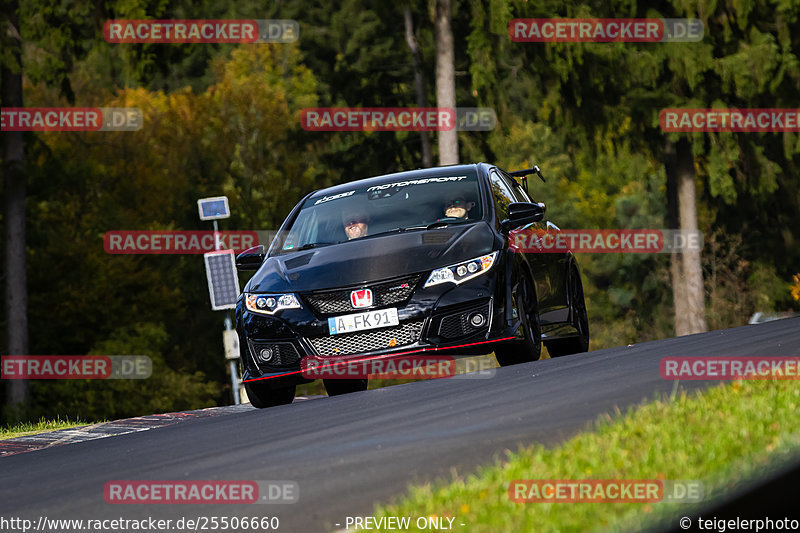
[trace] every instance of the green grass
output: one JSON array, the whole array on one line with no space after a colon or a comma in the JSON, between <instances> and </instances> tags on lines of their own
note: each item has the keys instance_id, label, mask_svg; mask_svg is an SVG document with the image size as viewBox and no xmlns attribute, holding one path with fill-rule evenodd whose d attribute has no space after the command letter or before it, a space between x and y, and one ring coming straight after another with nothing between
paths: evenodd
<instances>
[{"instance_id":1,"label":"green grass","mask_svg":"<svg viewBox=\"0 0 800 533\"><path fill-rule=\"evenodd\" d=\"M73 420L65 419L47 420L43 418L36 422L28 422L10 426L0 426L0 440L4 440L22 436L29 435L80 426L88 424L89 423L79 419Z\"/></svg>"},{"instance_id":2,"label":"green grass","mask_svg":"<svg viewBox=\"0 0 800 533\"><path fill-rule=\"evenodd\" d=\"M400 516L423 517L455 517L454 528L476 532L639 530L646 524L664 520L674 527L678 518L691 509L730 492L744 481L758 476L800 452L800 383L793 381L741 381L709 389L700 394L686 394L641 405L637 409L600 418L593 431L583 433L552 449L536 444L507 455L506 459L481 468L474 474L462 477L455 472L453 481L410 487L407 494L393 505L379 505L373 514L377 517ZM508 497L509 482L519 479L620 479L701 480L704 486L706 499L701 504L647 503L514 503Z\"/></svg>"}]
</instances>

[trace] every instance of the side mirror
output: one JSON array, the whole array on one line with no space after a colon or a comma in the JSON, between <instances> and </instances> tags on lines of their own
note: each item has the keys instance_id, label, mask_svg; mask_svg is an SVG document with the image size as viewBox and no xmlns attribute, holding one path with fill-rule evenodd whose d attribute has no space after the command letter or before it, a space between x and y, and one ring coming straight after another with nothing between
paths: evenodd
<instances>
[{"instance_id":1,"label":"side mirror","mask_svg":"<svg viewBox=\"0 0 800 533\"><path fill-rule=\"evenodd\" d=\"M237 269L243 271L258 270L265 258L265 247L262 245L258 245L250 248L237 255L236 260L236 265Z\"/></svg>"},{"instance_id":2,"label":"side mirror","mask_svg":"<svg viewBox=\"0 0 800 533\"><path fill-rule=\"evenodd\" d=\"M542 203L515 202L509 204L508 209L509 218L501 222L501 229L505 232L515 229L528 224L540 221L544 218L546 206Z\"/></svg>"}]
</instances>

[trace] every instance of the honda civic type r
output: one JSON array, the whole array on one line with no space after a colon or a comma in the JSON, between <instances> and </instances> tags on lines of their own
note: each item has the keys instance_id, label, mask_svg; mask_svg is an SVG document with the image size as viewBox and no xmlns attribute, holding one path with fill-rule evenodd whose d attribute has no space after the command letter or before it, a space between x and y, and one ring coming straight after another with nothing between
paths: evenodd
<instances>
[{"instance_id":1,"label":"honda civic type r","mask_svg":"<svg viewBox=\"0 0 800 533\"><path fill-rule=\"evenodd\" d=\"M558 228L545 220L545 204L535 203L513 176L523 176L535 170L509 173L483 162L403 172L351 182L311 193L294 207L266 252L263 246L253 247L236 257L239 270L256 270L236 304L236 326L240 339L243 381L252 404L260 408L292 402L297 384L310 382L300 371L303 357L336 358L392 357L415 352L467 355L494 353L502 366L540 359L542 341L552 357L586 351L589 343L588 323L579 269L573 254L516 249L508 235L514 231ZM365 379L325 379L328 395L364 390L368 386Z\"/></svg>"}]
</instances>

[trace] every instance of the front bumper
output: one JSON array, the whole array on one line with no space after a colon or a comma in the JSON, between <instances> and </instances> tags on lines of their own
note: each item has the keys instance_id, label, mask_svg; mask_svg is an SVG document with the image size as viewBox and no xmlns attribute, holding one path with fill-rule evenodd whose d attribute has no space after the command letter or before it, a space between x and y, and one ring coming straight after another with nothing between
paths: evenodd
<instances>
[{"instance_id":1,"label":"front bumper","mask_svg":"<svg viewBox=\"0 0 800 533\"><path fill-rule=\"evenodd\" d=\"M448 285L422 288L418 285L404 302L374 308L397 307L399 325L389 327L335 335L329 335L327 319L336 313L321 313L319 308L310 303L309 294L300 294L304 309L288 310L277 316L265 316L245 310L242 298L237 306L237 328L239 332L244 370L243 381L268 382L271 386L280 387L313 381L303 377L301 367L302 357L368 358L378 356L401 356L426 352L444 352L443 354L475 355L491 353L494 343L514 338L515 332L503 321L504 309L498 302L503 302L503 293L497 294L496 287L502 286L491 272L456 286ZM483 316L483 321L471 321L476 314ZM355 288L347 287L338 291L348 291ZM319 291L324 294L333 291Z\"/></svg>"}]
</instances>

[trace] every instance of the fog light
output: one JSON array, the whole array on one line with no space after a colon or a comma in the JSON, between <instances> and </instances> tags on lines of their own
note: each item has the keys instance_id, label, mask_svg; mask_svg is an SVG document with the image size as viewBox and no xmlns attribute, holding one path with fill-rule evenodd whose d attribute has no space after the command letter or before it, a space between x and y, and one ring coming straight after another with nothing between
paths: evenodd
<instances>
[{"instance_id":1,"label":"fog light","mask_svg":"<svg viewBox=\"0 0 800 533\"><path fill-rule=\"evenodd\" d=\"M480 313L474 313L469 317L470 324L474 327L479 327L484 325L487 319Z\"/></svg>"},{"instance_id":2,"label":"fog light","mask_svg":"<svg viewBox=\"0 0 800 533\"><path fill-rule=\"evenodd\" d=\"M274 353L273 348L269 347L261 349L258 354L259 360L266 363L270 361L273 357Z\"/></svg>"}]
</instances>

